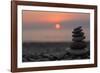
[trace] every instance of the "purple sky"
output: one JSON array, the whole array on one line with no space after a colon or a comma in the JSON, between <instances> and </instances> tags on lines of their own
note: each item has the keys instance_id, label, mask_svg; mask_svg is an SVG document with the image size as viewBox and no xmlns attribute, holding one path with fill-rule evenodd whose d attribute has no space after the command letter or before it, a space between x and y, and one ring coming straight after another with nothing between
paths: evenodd
<instances>
[{"instance_id":1,"label":"purple sky","mask_svg":"<svg viewBox=\"0 0 100 73\"><path fill-rule=\"evenodd\" d=\"M90 38L90 15L87 13L71 13L71 12L69 13L65 12L67 13L61 12L48 12L44 11L46 12L40 11L26 11L24 10L22 14L23 16L23 37L22 37L24 42L57 42L64 41L68 42L66 41L71 41L72 39L72 30L77 27L80 26L82 26L86 36L86 40L89 40ZM59 29L56 28L56 24L59 24L61 28Z\"/></svg>"}]
</instances>

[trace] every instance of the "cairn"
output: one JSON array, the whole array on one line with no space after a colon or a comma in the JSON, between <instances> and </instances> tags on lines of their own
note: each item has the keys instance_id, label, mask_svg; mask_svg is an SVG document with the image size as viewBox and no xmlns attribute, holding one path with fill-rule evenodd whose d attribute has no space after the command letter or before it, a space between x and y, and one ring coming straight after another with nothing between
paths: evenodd
<instances>
[{"instance_id":1,"label":"cairn","mask_svg":"<svg viewBox=\"0 0 100 73\"><path fill-rule=\"evenodd\" d=\"M86 53L87 53L88 49L87 50L86 46L87 48L86 43L84 40L86 37L85 38L83 30L81 26L80 26L76 28L71 32L73 33L72 38L73 36L72 41L74 42L72 42L70 47L67 51L72 54L75 55L82 55Z\"/></svg>"}]
</instances>

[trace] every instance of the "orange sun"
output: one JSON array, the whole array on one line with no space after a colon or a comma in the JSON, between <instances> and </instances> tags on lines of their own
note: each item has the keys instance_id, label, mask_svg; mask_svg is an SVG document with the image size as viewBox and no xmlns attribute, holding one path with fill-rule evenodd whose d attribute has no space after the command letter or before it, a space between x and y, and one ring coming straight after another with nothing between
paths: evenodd
<instances>
[{"instance_id":1,"label":"orange sun","mask_svg":"<svg viewBox=\"0 0 100 73\"><path fill-rule=\"evenodd\" d=\"M61 25L60 24L56 24L55 27L56 29L60 29L61 27Z\"/></svg>"}]
</instances>

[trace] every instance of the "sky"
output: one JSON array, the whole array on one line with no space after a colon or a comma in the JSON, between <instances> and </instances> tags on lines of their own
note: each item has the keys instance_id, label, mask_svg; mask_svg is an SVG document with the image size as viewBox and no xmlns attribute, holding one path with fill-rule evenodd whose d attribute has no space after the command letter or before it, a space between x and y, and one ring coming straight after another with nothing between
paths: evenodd
<instances>
[{"instance_id":1,"label":"sky","mask_svg":"<svg viewBox=\"0 0 100 73\"><path fill-rule=\"evenodd\" d=\"M22 29L23 33L22 36L23 42L67 42L72 41L72 33L73 29L79 26L82 26L83 32L85 33L86 39L85 39L86 41L90 39L90 14L88 13L84 13L68 12L55 12L51 11L53 12L47 11L35 11L23 10L22 13Z\"/></svg>"}]
</instances>

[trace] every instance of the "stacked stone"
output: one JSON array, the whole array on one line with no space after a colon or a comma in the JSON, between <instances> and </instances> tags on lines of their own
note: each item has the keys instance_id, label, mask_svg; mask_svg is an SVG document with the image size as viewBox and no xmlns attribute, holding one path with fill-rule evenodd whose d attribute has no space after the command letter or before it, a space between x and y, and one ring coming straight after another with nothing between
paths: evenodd
<instances>
[{"instance_id":1,"label":"stacked stone","mask_svg":"<svg viewBox=\"0 0 100 73\"><path fill-rule=\"evenodd\" d=\"M81 31L83 31L81 26L80 26L76 28L72 31L73 35L72 34L73 40L72 38L73 43L71 45L71 49L75 50L79 50L80 48L80 50L86 48L86 43L84 42L85 36L84 37L84 32Z\"/></svg>"},{"instance_id":2,"label":"stacked stone","mask_svg":"<svg viewBox=\"0 0 100 73\"><path fill-rule=\"evenodd\" d=\"M81 57L82 59L82 55L88 54L87 53L88 51L86 42L84 40L85 38L84 33L81 26L80 26L76 28L71 32L73 33L72 38L73 36L72 41L73 41L70 46L70 48L67 48L66 51L71 55L73 56L71 57Z\"/></svg>"}]
</instances>

